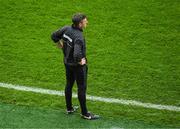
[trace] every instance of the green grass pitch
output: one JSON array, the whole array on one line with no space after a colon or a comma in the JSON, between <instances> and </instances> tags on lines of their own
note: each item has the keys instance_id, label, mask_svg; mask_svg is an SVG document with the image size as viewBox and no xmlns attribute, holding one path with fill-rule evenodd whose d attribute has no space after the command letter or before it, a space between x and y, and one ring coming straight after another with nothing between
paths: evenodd
<instances>
[{"instance_id":1,"label":"green grass pitch","mask_svg":"<svg viewBox=\"0 0 180 129\"><path fill-rule=\"evenodd\" d=\"M71 24L71 16L77 12L83 12L87 14L89 23L88 27L84 31L87 43L87 54L89 70L88 79L88 88L87 93L91 95L121 99L126 99L135 100L147 103L180 106L180 66L180 46L179 48L180 37L179 0L81 0L69 0L65 1L61 0L0 0L0 82L30 86L35 86L48 89L57 90L64 90L65 80L65 73L63 63L63 59L61 51L56 48L50 38L51 33L62 26ZM133 124L135 128L153 128L157 127L172 128L180 128L180 113L171 111L149 109L133 106L128 106L116 104L108 104L100 102L87 101L88 109L104 117L101 120L89 123L80 119L79 112L71 117L72 119L63 114L65 108L64 97L45 95L41 95L34 93L16 91L0 88L0 115L0 128L7 127L32 127L28 122L29 113L42 122L35 122L33 127L54 127L75 128L79 127L86 128L111 128L116 127L133 128ZM62 126L61 122L56 126L52 124L53 120L56 124L60 119L65 121L66 125ZM16 121L11 119L17 114L18 117ZM45 120L52 119L44 125L43 120ZM72 126L68 124L69 119L73 122ZM73 99L74 104L78 104L77 99ZM10 121L9 125L5 127L6 121ZM14 107L15 111L7 112ZM25 124L20 123L23 117ZM77 91L75 85L73 91ZM79 123L79 125L74 124Z\"/></svg>"}]
</instances>

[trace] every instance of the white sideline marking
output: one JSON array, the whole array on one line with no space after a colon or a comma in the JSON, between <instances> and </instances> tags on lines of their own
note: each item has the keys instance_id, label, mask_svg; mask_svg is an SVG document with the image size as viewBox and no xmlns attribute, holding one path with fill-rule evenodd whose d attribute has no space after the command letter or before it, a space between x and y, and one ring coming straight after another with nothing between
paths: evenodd
<instances>
[{"instance_id":1,"label":"white sideline marking","mask_svg":"<svg viewBox=\"0 0 180 129\"><path fill-rule=\"evenodd\" d=\"M102 97L94 96L87 95L87 99L90 100L95 101L99 101L109 103L114 103L126 105L138 106L140 107L156 109L163 110L175 111L179 112L180 111L180 107L168 105L164 105L148 103L143 103L138 101L130 100L120 99L110 98L106 98ZM56 95L60 96L64 96L64 91L59 91L46 89L40 88L31 87L15 85L11 84L4 83L0 83L0 87L4 87L5 88L18 90L23 91L27 91L39 93L43 94ZM75 98L77 98L77 96L74 92L72 96Z\"/></svg>"}]
</instances>

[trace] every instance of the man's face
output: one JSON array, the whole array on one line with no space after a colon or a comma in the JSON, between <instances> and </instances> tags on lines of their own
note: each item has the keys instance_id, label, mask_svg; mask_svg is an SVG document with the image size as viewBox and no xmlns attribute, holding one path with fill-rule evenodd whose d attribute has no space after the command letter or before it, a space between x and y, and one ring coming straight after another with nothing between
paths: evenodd
<instances>
[{"instance_id":1,"label":"man's face","mask_svg":"<svg viewBox=\"0 0 180 129\"><path fill-rule=\"evenodd\" d=\"M82 29L87 27L88 22L87 18L86 18L82 20L79 25L81 27L79 28L83 28Z\"/></svg>"}]
</instances>

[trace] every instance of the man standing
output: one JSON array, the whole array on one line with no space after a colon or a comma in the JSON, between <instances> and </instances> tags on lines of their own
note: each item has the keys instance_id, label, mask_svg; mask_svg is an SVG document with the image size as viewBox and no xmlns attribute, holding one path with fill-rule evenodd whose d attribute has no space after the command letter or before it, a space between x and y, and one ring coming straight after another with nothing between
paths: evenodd
<instances>
[{"instance_id":1,"label":"man standing","mask_svg":"<svg viewBox=\"0 0 180 129\"><path fill-rule=\"evenodd\" d=\"M99 116L97 115L93 115L92 113L88 112L86 105L86 98L87 78L87 71L88 71L86 55L86 44L85 40L83 36L83 29L87 27L88 21L86 15L85 15L81 13L76 13L72 18L72 22L73 22L72 26L66 26L58 30L51 35L52 40L54 41L59 48L62 48L64 56L64 61L66 73L66 79L65 96L66 102L67 114L70 114L76 111L76 108L72 106L72 88L75 81L76 81L78 88L78 97L80 104L81 110L81 114L82 118L91 120L99 118Z\"/></svg>"}]
</instances>

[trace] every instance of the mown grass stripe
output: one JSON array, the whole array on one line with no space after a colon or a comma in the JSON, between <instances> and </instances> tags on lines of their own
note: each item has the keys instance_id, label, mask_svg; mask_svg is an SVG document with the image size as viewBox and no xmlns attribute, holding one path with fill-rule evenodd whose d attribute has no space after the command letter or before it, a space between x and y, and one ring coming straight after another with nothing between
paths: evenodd
<instances>
[{"instance_id":1,"label":"mown grass stripe","mask_svg":"<svg viewBox=\"0 0 180 129\"><path fill-rule=\"evenodd\" d=\"M148 103L144 103L137 101L131 100L119 99L111 98L107 98L95 96L87 95L87 98L88 100L97 101L109 103L114 103L126 105L138 106L146 108L149 108L163 110L175 111L179 112L180 111L180 107L169 105L164 105ZM60 91L47 89L31 87L15 85L11 84L4 83L0 83L0 87L2 87L12 89L23 91L35 92L37 93L53 95L64 96L64 91ZM77 96L74 92L72 97L77 98Z\"/></svg>"}]
</instances>

